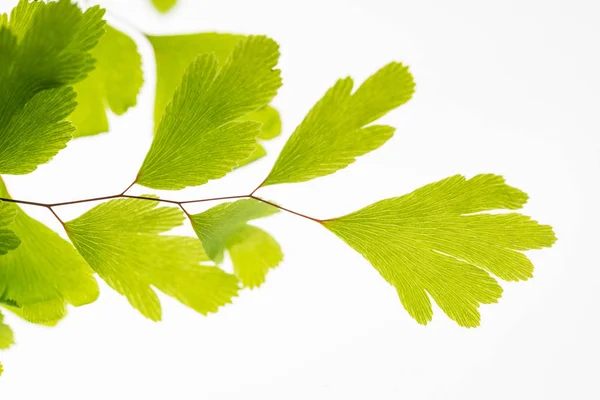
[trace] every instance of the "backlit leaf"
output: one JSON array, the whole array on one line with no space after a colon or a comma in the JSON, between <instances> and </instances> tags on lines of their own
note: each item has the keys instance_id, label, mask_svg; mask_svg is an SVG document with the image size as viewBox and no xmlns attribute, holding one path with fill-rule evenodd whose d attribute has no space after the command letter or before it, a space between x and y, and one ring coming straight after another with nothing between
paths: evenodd
<instances>
[{"instance_id":1,"label":"backlit leaf","mask_svg":"<svg viewBox=\"0 0 600 400\"><path fill-rule=\"evenodd\" d=\"M279 112L271 106L266 106L253 113L248 114L240 119L260 122L262 125L261 131L258 137L259 139L266 140L273 139L281 134L282 124Z\"/></svg>"},{"instance_id":2,"label":"backlit leaf","mask_svg":"<svg viewBox=\"0 0 600 400\"><path fill-rule=\"evenodd\" d=\"M31 322L46 324L63 318L67 313L66 304L78 306L89 304L98 298L98 287L92 271L73 246L43 224L33 219L15 205L10 205L19 211L10 227L21 240L21 246L0 257L0 303L19 308L18 314ZM5 197L9 196L0 180L0 196Z\"/></svg>"},{"instance_id":3,"label":"backlit leaf","mask_svg":"<svg viewBox=\"0 0 600 400\"><path fill-rule=\"evenodd\" d=\"M245 286L252 288L260 286L265 280L269 270L279 265L283 258L283 254L279 245L273 237L262 229L249 225L245 225L232 235L227 242L227 246L234 268L234 272L236 275Z\"/></svg>"},{"instance_id":4,"label":"backlit leaf","mask_svg":"<svg viewBox=\"0 0 600 400\"><path fill-rule=\"evenodd\" d=\"M67 0L50 3L32 3L22 0L11 14L10 20L0 24L0 85L2 89L0 93L0 174L24 174L32 172L39 165L47 162L62 149L71 138L74 129L70 123L64 120L75 108L75 94L70 86L82 79L93 69L93 59L89 53L104 31L103 10L95 6L82 13L78 7Z\"/></svg>"},{"instance_id":5,"label":"backlit leaf","mask_svg":"<svg viewBox=\"0 0 600 400\"><path fill-rule=\"evenodd\" d=\"M351 214L323 222L325 226L364 256L397 291L401 301L412 317L424 325L433 318L430 296L448 316L462 326L472 327L480 324L479 304L495 303L501 297L502 289L489 273L508 281L526 280L532 276L533 265L522 251L552 246L556 239L551 227L539 224L528 217L515 213L493 214L481 212L502 209L514 210L521 208L527 200L527 194L505 184L501 177L493 175L478 175L468 180L457 175L423 187L407 195L380 201Z\"/></svg>"},{"instance_id":6,"label":"backlit leaf","mask_svg":"<svg viewBox=\"0 0 600 400\"><path fill-rule=\"evenodd\" d=\"M264 282L267 272L278 265L284 259L280 247L273 237L261 229L246 223L251 220L275 214L279 211L276 207L253 199L246 199L238 201L220 204L202 213L191 216L192 224L208 256L217 263L223 262L225 249L229 250L236 274L245 286L256 287Z\"/></svg>"},{"instance_id":7,"label":"backlit leaf","mask_svg":"<svg viewBox=\"0 0 600 400\"><path fill-rule=\"evenodd\" d=\"M161 12L164 13L168 12L171 8L175 6L177 2L177 0L152 0L152 2L156 9Z\"/></svg>"},{"instance_id":8,"label":"backlit leaf","mask_svg":"<svg viewBox=\"0 0 600 400\"><path fill-rule=\"evenodd\" d=\"M237 43L246 36L241 35L214 33L201 33L197 34L162 36L147 36L155 51L157 70L157 84L154 116L155 120L155 127L158 127L163 114L172 98L187 68L202 53L214 53L220 64L224 64L233 51ZM250 113L239 119L261 122L261 134L257 137L262 140L269 140L281 134L281 120L278 112L272 106L266 106L254 112ZM250 158L240 164L246 164L265 155L265 151L261 147L260 151L255 151Z\"/></svg>"},{"instance_id":9,"label":"backlit leaf","mask_svg":"<svg viewBox=\"0 0 600 400\"><path fill-rule=\"evenodd\" d=\"M107 25L106 32L91 53L96 60L95 69L81 82L74 87L77 94L77 108L69 118L77 129L73 135L77 137L107 132L109 128L106 109L110 108L116 115L122 115L131 107L136 105L137 97L143 82L141 66L141 57L138 53L136 43L126 34L112 27Z\"/></svg>"},{"instance_id":10,"label":"backlit leaf","mask_svg":"<svg viewBox=\"0 0 600 400\"><path fill-rule=\"evenodd\" d=\"M10 346L14 344L14 337L13 333L11 329L4 321L4 315L0 311L0 350L7 350Z\"/></svg>"},{"instance_id":11,"label":"backlit leaf","mask_svg":"<svg viewBox=\"0 0 600 400\"><path fill-rule=\"evenodd\" d=\"M0 256L6 254L8 251L13 250L20 245L20 239L9 229L7 229L12 223L17 213L17 208L10 204L0 201Z\"/></svg>"},{"instance_id":12,"label":"backlit leaf","mask_svg":"<svg viewBox=\"0 0 600 400\"><path fill-rule=\"evenodd\" d=\"M11 329L8 325L4 323L4 316L0 311L0 350L6 350L14 344L14 337L13 333ZM3 367L0 362L0 376L3 372Z\"/></svg>"},{"instance_id":13,"label":"backlit leaf","mask_svg":"<svg viewBox=\"0 0 600 400\"><path fill-rule=\"evenodd\" d=\"M220 204L206 211L191 216L192 224L195 231L202 242L203 247L210 259L220 263L223 259L223 253L226 248L226 244L230 237L242 227L247 225L248 221L272 215L279 212L277 208L268 204L252 199L245 199L232 202L228 202Z\"/></svg>"},{"instance_id":14,"label":"backlit leaf","mask_svg":"<svg viewBox=\"0 0 600 400\"><path fill-rule=\"evenodd\" d=\"M168 207L157 207L158 202L138 199L118 199L101 204L66 225L69 236L77 249L95 271L116 291L126 296L132 306L139 310L143 315L153 320L161 320L161 304L151 285L204 315L216 311L221 306L230 302L238 290L238 279L214 266L200 264L209 261L196 238L161 234L182 224L184 217L179 209Z\"/></svg>"},{"instance_id":15,"label":"backlit leaf","mask_svg":"<svg viewBox=\"0 0 600 400\"><path fill-rule=\"evenodd\" d=\"M159 125L152 145L140 170L137 181L141 185L157 189L177 189L204 184L210 180L222 177L250 156L256 150L256 139L260 132L261 124L251 121L241 121L240 118L267 105L275 95L281 83L279 70L274 69L279 56L278 45L273 41L263 36L250 36L238 42L235 49L226 62L219 64L214 54L205 54L198 57L188 69Z\"/></svg>"},{"instance_id":16,"label":"backlit leaf","mask_svg":"<svg viewBox=\"0 0 600 400\"><path fill-rule=\"evenodd\" d=\"M412 96L414 89L413 79L407 68L399 63L390 63L371 76L352 94L353 80L349 77L338 81L313 108L288 140L263 186L283 183L302 182L333 173L353 163L356 158L378 148L391 138L395 129L389 126L368 125L395 108L407 102Z\"/></svg>"}]
</instances>

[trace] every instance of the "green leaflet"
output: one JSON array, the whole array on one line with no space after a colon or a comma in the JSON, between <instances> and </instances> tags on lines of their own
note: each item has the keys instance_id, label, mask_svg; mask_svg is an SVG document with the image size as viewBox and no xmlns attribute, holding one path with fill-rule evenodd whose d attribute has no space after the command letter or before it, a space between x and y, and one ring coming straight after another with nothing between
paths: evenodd
<instances>
[{"instance_id":1,"label":"green leaflet","mask_svg":"<svg viewBox=\"0 0 600 400\"><path fill-rule=\"evenodd\" d=\"M172 98L188 66L202 53L214 53L220 64L225 63L239 41L243 39L243 35L212 33L164 36L148 36L155 53L157 68L157 84L154 117L156 127L158 127L163 114ZM258 137L263 140L267 140L277 137L281 132L281 120L278 112L272 106L266 106L261 109L240 118L240 120L252 120L262 123L261 133ZM246 164L265 155L264 148L252 154L251 158L240 164Z\"/></svg>"},{"instance_id":2,"label":"green leaflet","mask_svg":"<svg viewBox=\"0 0 600 400\"><path fill-rule=\"evenodd\" d=\"M155 128L158 128L164 112L171 101L188 67L197 59L199 54L208 53L214 53L220 64L225 63L237 44L244 36L240 35L209 33L199 34L164 36L147 36L154 50L157 69L157 85L154 114Z\"/></svg>"},{"instance_id":3,"label":"green leaflet","mask_svg":"<svg viewBox=\"0 0 600 400\"><path fill-rule=\"evenodd\" d=\"M98 296L98 287L92 271L86 263L70 244L53 231L29 216L15 205L10 205L19 211L10 227L21 240L21 246L0 257L0 304L16 307L19 315L31 322L45 324L53 323L65 316L67 303L77 306L85 305L96 300ZM0 179L0 196L7 197L6 189Z\"/></svg>"},{"instance_id":4,"label":"green leaflet","mask_svg":"<svg viewBox=\"0 0 600 400\"><path fill-rule=\"evenodd\" d=\"M17 208L10 204L0 201L0 256L6 254L8 251L13 250L20 245L20 239L10 230L5 228L11 225L14 219L17 214Z\"/></svg>"},{"instance_id":5,"label":"green leaflet","mask_svg":"<svg viewBox=\"0 0 600 400\"><path fill-rule=\"evenodd\" d=\"M70 119L77 129L74 134L75 137L87 136L105 132L109 130L106 108L110 108L116 115L122 115L131 107L136 106L137 96L143 83L141 64L141 57L137 50L136 43L127 35L107 24L106 32L91 53L96 60L95 69L82 81L75 86L78 104Z\"/></svg>"},{"instance_id":6,"label":"green leaflet","mask_svg":"<svg viewBox=\"0 0 600 400\"><path fill-rule=\"evenodd\" d=\"M159 300L151 285L204 315L216 311L221 306L230 302L232 297L237 295L238 279L214 266L200 265L208 260L198 240L189 237L162 235L166 231L182 224L184 214L178 209L167 207L157 207L158 203L154 201L134 199L118 199L101 204L66 225L69 236L77 249L93 269L116 291L126 296L132 306L139 310L143 315L153 320L161 320L161 308Z\"/></svg>"},{"instance_id":7,"label":"green leaflet","mask_svg":"<svg viewBox=\"0 0 600 400\"><path fill-rule=\"evenodd\" d=\"M221 262L226 245L230 237L242 227L247 225L247 222L251 220L269 216L279 212L277 208L265 203L252 199L245 199L232 202L228 202L220 204L202 213L191 216L193 227L201 241L204 249L209 257L216 262Z\"/></svg>"},{"instance_id":8,"label":"green leaflet","mask_svg":"<svg viewBox=\"0 0 600 400\"><path fill-rule=\"evenodd\" d=\"M266 106L241 118L241 120L256 121L262 123L261 131L258 137L259 139L266 140L273 139L281 134L282 124L279 112L271 106Z\"/></svg>"},{"instance_id":9,"label":"green leaflet","mask_svg":"<svg viewBox=\"0 0 600 400\"><path fill-rule=\"evenodd\" d=\"M96 44L104 30L103 11L98 7L92 7L84 13L75 5L66 0L53 3L29 3L25 0L21 0L17 7L12 11L9 23L5 20L0 26L0 85L3 89L0 93L0 174L24 174L32 172L39 165L47 162L61 150L72 137L73 128L70 123L64 120L75 108L75 94L69 86L84 78L93 68L93 59L89 52Z\"/></svg>"},{"instance_id":10,"label":"green leaflet","mask_svg":"<svg viewBox=\"0 0 600 400\"><path fill-rule=\"evenodd\" d=\"M5 350L14 344L14 337L13 333L11 329L8 325L4 323L4 315L0 311L0 350Z\"/></svg>"},{"instance_id":11,"label":"green leaflet","mask_svg":"<svg viewBox=\"0 0 600 400\"><path fill-rule=\"evenodd\" d=\"M389 126L368 125L409 100L414 92L414 82L408 68L399 63L390 63L371 76L352 94L353 80L349 77L338 81L313 108L288 140L263 186L284 183L302 182L334 173L354 162L356 158L378 148L391 138L395 129Z\"/></svg>"},{"instance_id":12,"label":"green leaflet","mask_svg":"<svg viewBox=\"0 0 600 400\"><path fill-rule=\"evenodd\" d=\"M262 229L249 225L245 225L232 235L227 244L229 252L234 268L234 272L243 284L247 287L253 288L258 287L263 283L269 270L279 265L283 259L283 254L279 245L275 239Z\"/></svg>"},{"instance_id":13,"label":"green leaflet","mask_svg":"<svg viewBox=\"0 0 600 400\"><path fill-rule=\"evenodd\" d=\"M176 5L177 1L178 0L152 0L152 2L155 8L159 11L163 13L167 12Z\"/></svg>"},{"instance_id":14,"label":"green leaflet","mask_svg":"<svg viewBox=\"0 0 600 400\"><path fill-rule=\"evenodd\" d=\"M4 323L4 316L0 311L0 350L6 350L14 344L14 337L13 333L11 329L8 325ZM3 372L3 368L0 362L0 376Z\"/></svg>"},{"instance_id":15,"label":"green leaflet","mask_svg":"<svg viewBox=\"0 0 600 400\"><path fill-rule=\"evenodd\" d=\"M225 248L228 249L234 266L235 273L246 287L257 287L264 282L267 272L278 265L284 259L280 247L273 237L261 229L247 224L251 220L275 214L279 211L276 207L253 199L244 199L239 201L220 204L202 213L191 216L192 224L208 256L217 263L223 262Z\"/></svg>"},{"instance_id":16,"label":"green leaflet","mask_svg":"<svg viewBox=\"0 0 600 400\"><path fill-rule=\"evenodd\" d=\"M501 296L502 289L489 272L506 281L526 280L532 276L533 265L521 251L550 247L556 239L551 227L539 224L528 217L516 213L490 214L480 212L501 209L515 210L522 207L527 200L527 194L505 184L502 177L493 175L478 175L468 180L457 175L423 187L403 196L380 201L351 214L323 222L325 226L364 256L397 291L406 310L421 324L426 324L432 317L431 297L448 316L462 326L473 327L480 323L479 304L495 303Z\"/></svg>"},{"instance_id":17,"label":"green leaflet","mask_svg":"<svg viewBox=\"0 0 600 400\"><path fill-rule=\"evenodd\" d=\"M280 71L275 69L279 55L277 43L264 36L250 36L238 42L235 49L226 62L220 66L214 54L202 54L189 67L158 127L155 138L138 175L137 183L147 187L174 190L204 184L210 180L222 177L248 158L256 150L256 138L260 133L261 124L251 121L239 121L240 118L267 105L274 96L281 84Z\"/></svg>"}]
</instances>

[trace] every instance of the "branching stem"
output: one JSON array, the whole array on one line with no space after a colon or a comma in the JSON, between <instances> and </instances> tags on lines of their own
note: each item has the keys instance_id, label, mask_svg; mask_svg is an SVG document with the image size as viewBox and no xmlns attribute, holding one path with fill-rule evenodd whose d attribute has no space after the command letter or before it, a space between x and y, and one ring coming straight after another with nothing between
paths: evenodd
<instances>
[{"instance_id":1,"label":"branching stem","mask_svg":"<svg viewBox=\"0 0 600 400\"><path fill-rule=\"evenodd\" d=\"M66 231L66 227L64 221L62 220L51 206L46 207L50 210L50 211L61 224Z\"/></svg>"},{"instance_id":2,"label":"branching stem","mask_svg":"<svg viewBox=\"0 0 600 400\"><path fill-rule=\"evenodd\" d=\"M125 190L119 194L64 202L54 203L45 203L7 198L0 197L0 201L19 204L48 208L57 219L64 227L65 223L57 214L53 208L57 207L73 205L106 200L121 199L135 199L167 203L177 205L185 214L189 219L191 216L184 207L185 204L224 200L251 198L277 208L281 210L304 218L316 222L321 223L322 221L304 214L291 210L261 198L254 196L255 190L251 193L246 195L240 195L216 197L181 201L142 196L136 196L124 194L136 183L134 182Z\"/></svg>"},{"instance_id":3,"label":"branching stem","mask_svg":"<svg viewBox=\"0 0 600 400\"><path fill-rule=\"evenodd\" d=\"M310 220L319 223L323 222L322 221L313 217L288 209L271 202L255 196L251 194L246 197L248 197L264 203L270 205L279 209L287 212Z\"/></svg>"}]
</instances>

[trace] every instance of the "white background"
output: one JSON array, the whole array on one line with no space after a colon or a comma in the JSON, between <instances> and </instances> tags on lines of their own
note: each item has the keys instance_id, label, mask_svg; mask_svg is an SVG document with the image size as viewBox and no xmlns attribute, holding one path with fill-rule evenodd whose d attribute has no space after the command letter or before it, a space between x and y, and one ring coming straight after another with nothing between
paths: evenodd
<instances>
[{"instance_id":1,"label":"white background","mask_svg":"<svg viewBox=\"0 0 600 400\"><path fill-rule=\"evenodd\" d=\"M146 320L104 284L97 303L73 311L56 329L33 326L7 315L19 344L0 355L6 370L0 381L0 399L262 399L599 399L600 325L598 321L600 165L600 6L596 0L415 1L383 0L274 0L204 1L184 0L168 16L161 16L144 0L105 0L116 25L136 37L144 57L146 82L138 106L122 118L113 118L111 133L73 142L50 163L28 176L5 178L14 197L42 201L62 201L119 192L133 179L151 139L154 66L149 45L134 27L153 33L179 33L217 30L270 35L281 44L284 85L275 101L284 119L284 135L268 145L270 157L214 183L169 196L184 199L246 193L264 178L285 140L312 105L338 77L351 75L360 81L392 59L409 64L418 84L413 101L384 119L399 129L389 144L334 175L308 183L267 188L259 193L290 208L319 217L334 217L383 198L399 195L453 174L498 173L532 197L523 212L555 227L559 240L552 249L529 253L536 267L534 280L506 285L500 304L483 306L481 328L461 329L436 308L433 322L424 328L411 319L401 306L395 292L361 256L316 224L283 214L258 222L279 239L287 258L261 289L245 292L217 314L205 318L163 296L164 322L156 324ZM59 231L60 227L45 210L26 209ZM65 219L75 218L89 206L59 209ZM2 9L8 10L16 1L1 0Z\"/></svg>"}]
</instances>

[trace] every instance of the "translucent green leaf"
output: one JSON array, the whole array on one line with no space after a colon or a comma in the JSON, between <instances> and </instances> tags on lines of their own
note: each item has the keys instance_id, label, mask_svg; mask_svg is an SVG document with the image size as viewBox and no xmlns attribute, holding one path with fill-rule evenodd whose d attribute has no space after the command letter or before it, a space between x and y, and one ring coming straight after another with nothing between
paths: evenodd
<instances>
[{"instance_id":1,"label":"translucent green leaf","mask_svg":"<svg viewBox=\"0 0 600 400\"><path fill-rule=\"evenodd\" d=\"M235 273L245 286L252 287L258 286L264 282L268 270L275 267L282 261L283 257L279 244L267 233L256 227L248 225L248 221L275 214L279 211L276 207L253 199L245 199L237 201L220 204L202 213L191 216L193 228L200 239L207 255L214 261L218 263L223 261L225 249L228 249L233 263Z\"/></svg>"},{"instance_id":2,"label":"translucent green leaf","mask_svg":"<svg viewBox=\"0 0 600 400\"><path fill-rule=\"evenodd\" d=\"M219 262L223 261L223 255L228 239L242 227L247 226L247 222L256 219L269 216L280 212L277 208L268 204L252 199L244 199L233 202L228 202L220 204L204 212L197 214L191 216L192 224L195 231L201 241L206 254L214 261Z\"/></svg>"},{"instance_id":3,"label":"translucent green leaf","mask_svg":"<svg viewBox=\"0 0 600 400\"><path fill-rule=\"evenodd\" d=\"M66 309L63 313L56 313L57 315L56 319L48 319L47 316L44 316L43 320L38 319L33 321L28 322L33 322L38 325L49 327L53 327L57 326L60 321L66 316ZM1 303L2 307L7 310L23 319L28 320L29 313L27 308L25 308L25 311L17 306L4 303Z\"/></svg>"},{"instance_id":4,"label":"translucent green leaf","mask_svg":"<svg viewBox=\"0 0 600 400\"><path fill-rule=\"evenodd\" d=\"M272 236L261 229L250 225L244 225L227 240L227 247L234 267L234 271L236 275L245 286L252 288L260 286L265 280L269 270L279 265L283 258L283 254L279 245Z\"/></svg>"},{"instance_id":5,"label":"translucent green leaf","mask_svg":"<svg viewBox=\"0 0 600 400\"><path fill-rule=\"evenodd\" d=\"M171 100L188 66L202 53L214 53L220 64L225 63L239 41L243 39L243 35L212 33L165 36L148 36L155 52L157 68L157 85L154 118L155 116L155 126L158 127L163 114L168 104ZM251 120L263 123L259 139L268 140L278 136L281 132L281 122L279 114L273 107L267 106L240 118L242 120ZM264 148L262 151L253 153L250 159L245 160L242 164L246 164L265 155Z\"/></svg>"},{"instance_id":6,"label":"translucent green leaf","mask_svg":"<svg viewBox=\"0 0 600 400\"><path fill-rule=\"evenodd\" d=\"M153 320L161 320L161 308L159 300L151 285L204 315L216 311L221 306L230 302L238 290L238 279L214 266L199 264L208 260L198 240L189 237L162 235L166 231L182 224L183 215L179 209L168 207L157 207L158 202L135 199L120 199L107 202L96 207L66 225L69 236L77 249L95 271L116 291L126 296L132 306L139 310L143 315Z\"/></svg>"},{"instance_id":7,"label":"translucent green leaf","mask_svg":"<svg viewBox=\"0 0 600 400\"><path fill-rule=\"evenodd\" d=\"M167 12L176 5L177 1L178 0L152 0L152 2L155 8L159 11L163 13Z\"/></svg>"},{"instance_id":8,"label":"translucent green leaf","mask_svg":"<svg viewBox=\"0 0 600 400\"><path fill-rule=\"evenodd\" d=\"M213 54L200 55L189 67L158 127L156 135L138 176L137 183L156 189L179 189L189 186L200 185L223 176L252 154L256 147L256 138L260 133L261 124L251 121L241 121L240 118L267 105L274 96L281 84L280 71L275 69L279 55L277 43L264 36L250 36L238 42L231 56L221 66Z\"/></svg>"},{"instance_id":9,"label":"translucent green leaf","mask_svg":"<svg viewBox=\"0 0 600 400\"><path fill-rule=\"evenodd\" d=\"M331 174L353 163L356 158L378 148L391 138L395 129L389 126L368 125L409 100L414 92L414 83L408 68L399 63L390 63L371 76L352 94L353 80L349 77L338 81L313 108L288 140L264 185L307 181L319 177Z\"/></svg>"},{"instance_id":10,"label":"translucent green leaf","mask_svg":"<svg viewBox=\"0 0 600 400\"><path fill-rule=\"evenodd\" d=\"M14 344L14 337L13 333L11 329L8 325L4 323L4 315L0 311L0 350L5 350Z\"/></svg>"},{"instance_id":11,"label":"translucent green leaf","mask_svg":"<svg viewBox=\"0 0 600 400\"><path fill-rule=\"evenodd\" d=\"M77 137L92 135L108 131L109 127L105 108L110 108L116 115L122 115L131 107L136 105L137 97L143 82L141 66L141 57L138 52L136 44L129 36L107 24L105 33L91 53L96 60L95 69L81 82L74 87L77 94L77 107L69 119L78 128L73 135Z\"/></svg>"},{"instance_id":12,"label":"translucent green leaf","mask_svg":"<svg viewBox=\"0 0 600 400\"><path fill-rule=\"evenodd\" d=\"M45 324L58 321L66 315L66 304L78 306L89 304L98 298L98 287L92 271L86 263L70 244L49 228L29 216L20 209L10 227L21 240L21 245L0 258L0 303L18 308L18 314L31 322ZM5 197L9 196L0 180L0 196ZM17 205L10 205L17 209Z\"/></svg>"},{"instance_id":13,"label":"translucent green leaf","mask_svg":"<svg viewBox=\"0 0 600 400\"><path fill-rule=\"evenodd\" d=\"M2 89L0 93L0 173L17 174L26 174L36 169L38 165L47 162L63 148L72 136L73 128L70 123L64 120L73 110L76 104L74 91L68 86L82 79L93 67L93 59L89 53L103 33L103 10L97 7L91 8L84 13L75 5L66 0L53 3L32 3L22 0L13 11L9 22L4 22L0 28L0 85Z\"/></svg>"},{"instance_id":14,"label":"translucent green leaf","mask_svg":"<svg viewBox=\"0 0 600 400\"><path fill-rule=\"evenodd\" d=\"M259 159L265 156L267 153L265 149L262 145L258 144L256 144L256 148L254 152L247 158L245 160L241 161L238 163L238 167L241 167Z\"/></svg>"},{"instance_id":15,"label":"translucent green leaf","mask_svg":"<svg viewBox=\"0 0 600 400\"><path fill-rule=\"evenodd\" d=\"M15 207L10 204L0 201L0 255L5 255L8 251L13 250L20 245L20 239L15 235L13 231L6 228L11 225L17 213L16 207Z\"/></svg>"},{"instance_id":16,"label":"translucent green leaf","mask_svg":"<svg viewBox=\"0 0 600 400\"><path fill-rule=\"evenodd\" d=\"M241 118L243 120L256 121L261 123L262 125L261 131L258 137L259 139L266 140L273 139L281 134L282 126L281 119L278 111L271 106L266 106L253 113L247 115Z\"/></svg>"},{"instance_id":17,"label":"translucent green leaf","mask_svg":"<svg viewBox=\"0 0 600 400\"><path fill-rule=\"evenodd\" d=\"M340 218L324 221L324 225L365 257L396 290L406 310L421 324L426 324L432 317L431 297L448 316L462 326L473 327L480 323L479 305L497 302L503 290L489 273L508 281L526 280L532 276L533 265L522 251L552 246L556 239L551 227L539 224L528 217L516 213L492 214L481 212L502 209L512 210L521 208L527 200L527 195L519 190L506 185L502 177L493 175L478 175L468 180L457 175L423 187L407 195L380 201L358 211Z\"/></svg>"},{"instance_id":18,"label":"translucent green leaf","mask_svg":"<svg viewBox=\"0 0 600 400\"><path fill-rule=\"evenodd\" d=\"M0 350L4 350L10 348L14 343L14 337L13 332L8 325L4 323L4 316L0 311ZM0 376L3 372L3 367L0 362Z\"/></svg>"}]
</instances>

